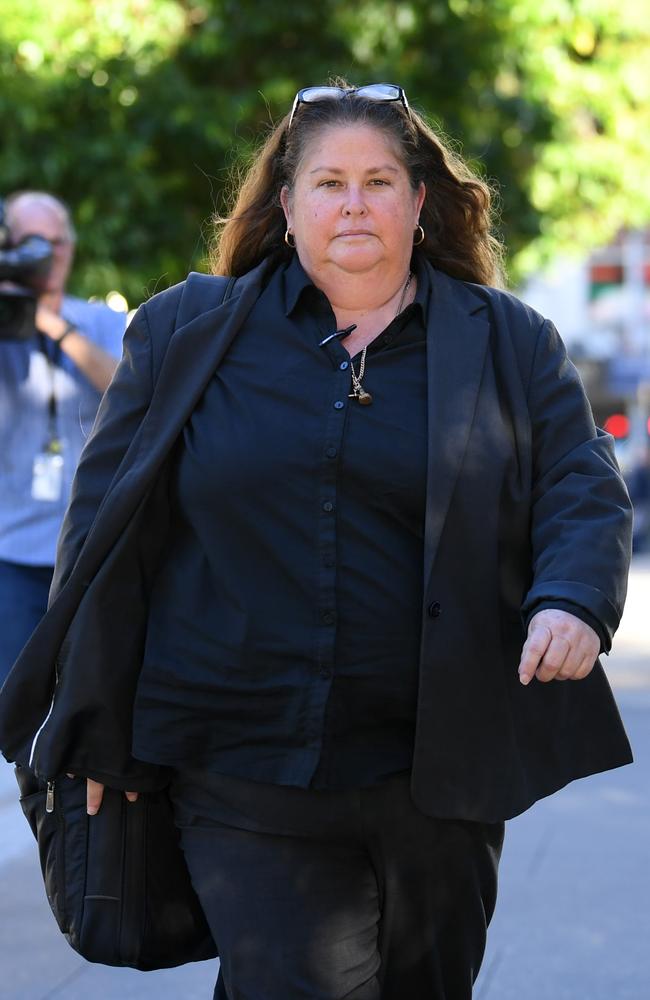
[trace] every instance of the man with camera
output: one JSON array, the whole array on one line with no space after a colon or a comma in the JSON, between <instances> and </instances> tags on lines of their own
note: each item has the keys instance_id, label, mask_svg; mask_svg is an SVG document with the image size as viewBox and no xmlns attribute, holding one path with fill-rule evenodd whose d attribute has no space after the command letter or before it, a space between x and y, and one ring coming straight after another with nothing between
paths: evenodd
<instances>
[{"instance_id":1,"label":"man with camera","mask_svg":"<svg viewBox=\"0 0 650 1000\"><path fill-rule=\"evenodd\" d=\"M120 355L126 317L102 305L92 304L64 293L73 258L75 235L67 208L60 200L45 192L25 191L10 195L4 202L4 228L0 229L0 685L45 609L53 569L57 536L67 503L74 471L103 393L111 379Z\"/></svg>"}]
</instances>

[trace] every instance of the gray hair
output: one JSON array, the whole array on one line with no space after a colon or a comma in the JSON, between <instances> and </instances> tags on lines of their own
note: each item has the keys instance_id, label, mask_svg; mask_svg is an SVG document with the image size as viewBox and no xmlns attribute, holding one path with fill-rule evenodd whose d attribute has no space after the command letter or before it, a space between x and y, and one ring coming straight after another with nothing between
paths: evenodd
<instances>
[{"instance_id":1,"label":"gray hair","mask_svg":"<svg viewBox=\"0 0 650 1000\"><path fill-rule=\"evenodd\" d=\"M21 190L8 195L5 200L6 218L10 226L12 215L20 206L35 204L50 210L63 222L68 237L73 244L76 240L76 232L72 220L70 211L66 203L59 198L47 192L35 190Z\"/></svg>"}]
</instances>

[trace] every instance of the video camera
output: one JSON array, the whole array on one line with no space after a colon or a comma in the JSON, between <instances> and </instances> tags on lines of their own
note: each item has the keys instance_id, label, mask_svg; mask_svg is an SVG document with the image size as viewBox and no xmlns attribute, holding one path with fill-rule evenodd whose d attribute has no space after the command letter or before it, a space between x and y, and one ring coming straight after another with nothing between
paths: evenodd
<instances>
[{"instance_id":1,"label":"video camera","mask_svg":"<svg viewBox=\"0 0 650 1000\"><path fill-rule=\"evenodd\" d=\"M53 248L49 241L38 235L27 236L15 246L11 246L8 228L5 223L4 203L0 198L0 340L26 340L34 335L38 285L49 271L52 262Z\"/></svg>"}]
</instances>

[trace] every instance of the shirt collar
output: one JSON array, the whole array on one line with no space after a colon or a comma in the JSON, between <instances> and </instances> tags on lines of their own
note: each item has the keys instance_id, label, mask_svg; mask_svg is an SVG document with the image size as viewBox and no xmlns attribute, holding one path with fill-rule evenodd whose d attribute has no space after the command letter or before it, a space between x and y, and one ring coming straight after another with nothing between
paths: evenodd
<instances>
[{"instance_id":1,"label":"shirt collar","mask_svg":"<svg viewBox=\"0 0 650 1000\"><path fill-rule=\"evenodd\" d=\"M283 276L283 286L285 310L285 315L290 316L296 307L303 293L308 289L318 291L300 263L298 256L295 252L290 262L285 266ZM415 251L412 262L412 269L417 279L416 296L412 304L419 313L422 319L426 319L427 307L430 291L430 283L428 274L420 253Z\"/></svg>"},{"instance_id":2,"label":"shirt collar","mask_svg":"<svg viewBox=\"0 0 650 1000\"><path fill-rule=\"evenodd\" d=\"M300 263L297 253L294 253L291 260L284 270L283 278L285 310L287 316L290 316L296 307L303 292L308 288L315 289L315 287Z\"/></svg>"}]
</instances>

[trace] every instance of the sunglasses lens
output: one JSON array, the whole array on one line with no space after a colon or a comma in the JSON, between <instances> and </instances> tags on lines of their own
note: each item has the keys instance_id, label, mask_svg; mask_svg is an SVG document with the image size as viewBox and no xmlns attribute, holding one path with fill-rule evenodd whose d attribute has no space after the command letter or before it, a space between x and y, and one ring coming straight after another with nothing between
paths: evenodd
<instances>
[{"instance_id":1,"label":"sunglasses lens","mask_svg":"<svg viewBox=\"0 0 650 1000\"><path fill-rule=\"evenodd\" d=\"M299 96L300 102L305 103L315 103L326 100L338 99L344 96L346 92L343 89L335 87L310 87L300 91Z\"/></svg>"},{"instance_id":2,"label":"sunglasses lens","mask_svg":"<svg viewBox=\"0 0 650 1000\"><path fill-rule=\"evenodd\" d=\"M357 94L362 97L365 97L371 100L386 101L400 100L401 96L401 88L395 85L385 84L372 84L374 85L363 86L357 90Z\"/></svg>"}]
</instances>

